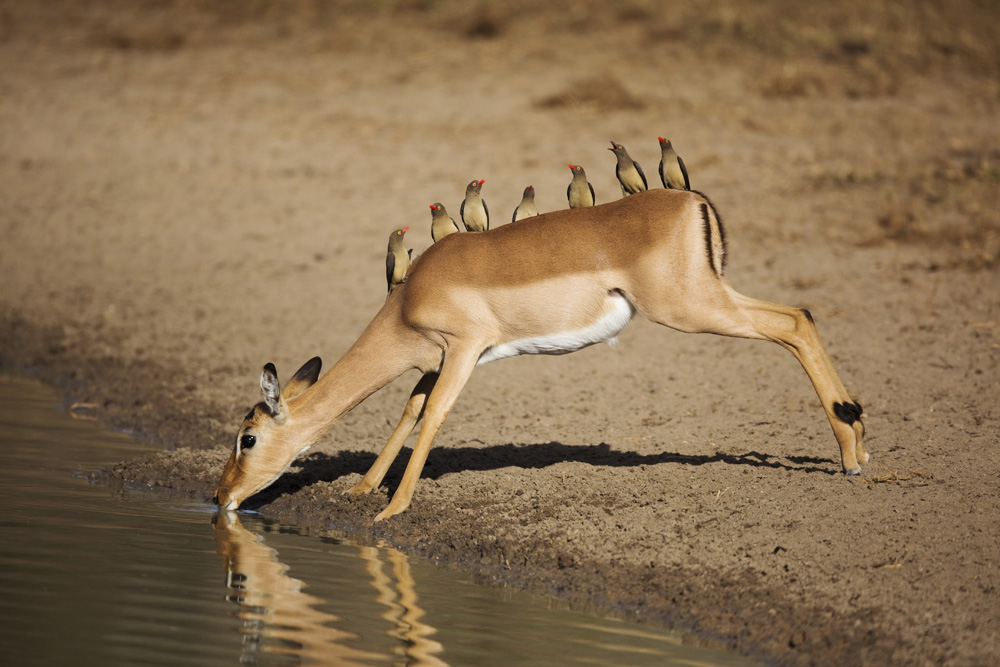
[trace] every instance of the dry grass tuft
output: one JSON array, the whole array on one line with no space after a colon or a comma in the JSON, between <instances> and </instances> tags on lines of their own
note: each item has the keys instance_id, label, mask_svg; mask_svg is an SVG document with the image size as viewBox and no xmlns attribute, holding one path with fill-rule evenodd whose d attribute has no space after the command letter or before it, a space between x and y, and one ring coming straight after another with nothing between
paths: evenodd
<instances>
[{"instance_id":1,"label":"dry grass tuft","mask_svg":"<svg viewBox=\"0 0 1000 667\"><path fill-rule=\"evenodd\" d=\"M929 479L929 477L917 471L911 471L911 472L901 475L895 472L893 472L875 477L868 480L871 484L894 482L901 482L917 478L922 479Z\"/></svg>"},{"instance_id":2,"label":"dry grass tuft","mask_svg":"<svg viewBox=\"0 0 1000 667\"><path fill-rule=\"evenodd\" d=\"M536 107L544 109L559 109L588 106L605 111L627 109L636 110L644 108L646 104L643 100L633 95L618 78L608 75L580 80L571 84L565 89L535 102Z\"/></svg>"}]
</instances>

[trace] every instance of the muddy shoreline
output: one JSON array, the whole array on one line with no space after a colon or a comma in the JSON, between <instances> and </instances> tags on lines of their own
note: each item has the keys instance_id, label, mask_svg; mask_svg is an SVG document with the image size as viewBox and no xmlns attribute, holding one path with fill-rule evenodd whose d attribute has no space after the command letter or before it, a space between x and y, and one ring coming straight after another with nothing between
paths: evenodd
<instances>
[{"instance_id":1,"label":"muddy shoreline","mask_svg":"<svg viewBox=\"0 0 1000 667\"><path fill-rule=\"evenodd\" d=\"M515 358L478 368L438 437L409 511L375 527L371 523L400 479L408 448L376 494L361 498L343 496L376 457L418 377L405 375L360 405L250 506L266 516L308 527L349 529L467 572L691 632L693 641L716 643L776 664L992 664L1000 646L998 518L1000 367L1000 53L993 31L997 11L966 1L942 10L922 3L847 3L810 10L778 0L737 11L706 3L670 13L638 2L612 10L597 3L553 3L544 10L489 2L472 14L460 3L401 3L374 11L348 3L103 2L0 5L0 276L0 364L54 381L96 418L161 444L163 451L119 464L102 481L209 499L241 418L257 399L260 368L273 361L283 380L314 354L331 367L384 301L384 240L393 228L409 224L416 254L431 244L428 204L440 200L456 215L465 182L479 177L498 224L507 221L526 184L534 184L540 211L564 207L569 163L583 164L601 202L619 197L607 140L622 142L656 182L657 135L671 138L698 188L712 197L727 225L730 282L745 294L810 310L844 384L865 407L871 460L860 479L842 475L836 442L806 376L791 355L773 344L676 333L640 320L629 326L615 347L596 346L563 358Z\"/></svg>"}]
</instances>

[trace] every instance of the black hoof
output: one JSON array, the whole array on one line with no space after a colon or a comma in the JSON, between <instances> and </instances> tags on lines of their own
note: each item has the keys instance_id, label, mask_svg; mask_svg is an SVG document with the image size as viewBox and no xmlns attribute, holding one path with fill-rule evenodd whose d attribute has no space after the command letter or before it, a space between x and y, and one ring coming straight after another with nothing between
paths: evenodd
<instances>
[{"instance_id":1,"label":"black hoof","mask_svg":"<svg viewBox=\"0 0 1000 667\"><path fill-rule=\"evenodd\" d=\"M854 468L852 469L847 469L845 472L846 475L851 476L858 476L862 474L862 472L860 468Z\"/></svg>"}]
</instances>

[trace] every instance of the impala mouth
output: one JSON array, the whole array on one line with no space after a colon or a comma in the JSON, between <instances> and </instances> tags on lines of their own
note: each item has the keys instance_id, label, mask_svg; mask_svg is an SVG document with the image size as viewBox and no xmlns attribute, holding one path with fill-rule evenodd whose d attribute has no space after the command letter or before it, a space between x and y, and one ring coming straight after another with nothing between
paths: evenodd
<instances>
[{"instance_id":1,"label":"impala mouth","mask_svg":"<svg viewBox=\"0 0 1000 667\"><path fill-rule=\"evenodd\" d=\"M220 509L227 510L236 510L239 505L239 500L235 498L231 498L225 503L220 502L220 498L217 492L216 495L212 498L212 502L217 505Z\"/></svg>"}]
</instances>

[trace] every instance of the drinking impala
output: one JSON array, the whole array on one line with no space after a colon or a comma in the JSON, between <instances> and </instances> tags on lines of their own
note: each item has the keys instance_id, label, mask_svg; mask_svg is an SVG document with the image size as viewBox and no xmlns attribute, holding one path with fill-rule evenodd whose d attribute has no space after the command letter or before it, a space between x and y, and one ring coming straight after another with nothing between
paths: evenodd
<instances>
[{"instance_id":1,"label":"drinking impala","mask_svg":"<svg viewBox=\"0 0 1000 667\"><path fill-rule=\"evenodd\" d=\"M848 475L860 474L859 461L867 462L861 406L851 398L837 374L808 311L757 300L736 292L725 277L726 245L723 226L711 202L699 192L656 189L596 207L557 211L502 226L486 232L453 234L437 242L419 257L353 346L321 379L319 358L308 361L281 391L274 365L265 365L260 381L263 398L244 419L215 494L217 504L233 510L249 496L273 483L293 460L364 399L411 368L424 373L409 398L400 421L371 468L350 493L367 493L377 487L420 418L424 422L399 487L376 521L398 514L408 508L432 442L475 366L519 354L565 354L599 342L613 342L637 312L657 323L685 332L701 332L777 342L796 357L812 381L839 444L843 468Z\"/></svg>"}]
</instances>

